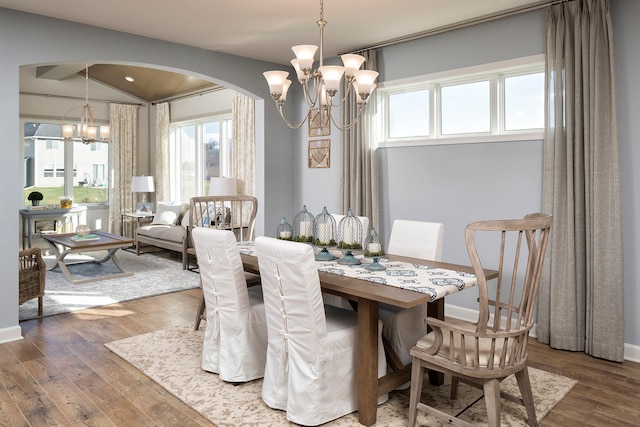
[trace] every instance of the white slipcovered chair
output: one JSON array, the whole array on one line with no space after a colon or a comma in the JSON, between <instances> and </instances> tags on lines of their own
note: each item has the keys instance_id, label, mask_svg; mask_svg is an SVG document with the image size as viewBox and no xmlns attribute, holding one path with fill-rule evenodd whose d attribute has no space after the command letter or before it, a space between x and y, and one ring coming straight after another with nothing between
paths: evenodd
<instances>
[{"instance_id":1,"label":"white slipcovered chair","mask_svg":"<svg viewBox=\"0 0 640 427\"><path fill-rule=\"evenodd\" d=\"M312 247L306 244L286 241L260 236L255 242L263 288L268 330L268 349L262 393L263 401L270 407L286 411L288 420L303 425L318 425L340 417L357 410L356 358L357 324L357 313L323 304L318 273ZM386 362L379 333L379 375L386 374ZM384 396L379 402L386 400Z\"/></svg>"},{"instance_id":2,"label":"white slipcovered chair","mask_svg":"<svg viewBox=\"0 0 640 427\"><path fill-rule=\"evenodd\" d=\"M202 369L219 374L222 380L230 382L243 382L263 377L266 358L267 340L267 326L261 286L255 286L248 288L235 236L232 231L197 227L192 230L192 237L199 264L202 288L206 305L206 327L204 336L202 356Z\"/></svg>"},{"instance_id":3,"label":"white slipcovered chair","mask_svg":"<svg viewBox=\"0 0 640 427\"><path fill-rule=\"evenodd\" d=\"M387 253L396 255L437 261L441 261L444 236L444 223L403 220L394 220L390 237ZM427 303L410 309L405 309L381 303L379 307L379 317L383 323L383 335L402 363L406 365L411 363L410 349L415 345L417 341L427 334L427 328L425 321L427 314Z\"/></svg>"}]
</instances>

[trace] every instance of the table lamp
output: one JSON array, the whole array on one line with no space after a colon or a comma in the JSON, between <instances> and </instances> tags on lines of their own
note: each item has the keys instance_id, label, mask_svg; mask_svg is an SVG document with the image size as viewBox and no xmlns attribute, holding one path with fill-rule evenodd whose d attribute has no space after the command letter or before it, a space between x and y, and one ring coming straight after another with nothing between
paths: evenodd
<instances>
[{"instance_id":1,"label":"table lamp","mask_svg":"<svg viewBox=\"0 0 640 427\"><path fill-rule=\"evenodd\" d=\"M210 196L235 196L238 194L237 189L237 178L216 177L212 177L210 180L208 194Z\"/></svg>"},{"instance_id":2,"label":"table lamp","mask_svg":"<svg viewBox=\"0 0 640 427\"><path fill-rule=\"evenodd\" d=\"M154 181L152 176L133 176L131 183L131 192L135 193L138 192L142 193L142 203L146 203L146 193L155 191L154 185Z\"/></svg>"}]
</instances>

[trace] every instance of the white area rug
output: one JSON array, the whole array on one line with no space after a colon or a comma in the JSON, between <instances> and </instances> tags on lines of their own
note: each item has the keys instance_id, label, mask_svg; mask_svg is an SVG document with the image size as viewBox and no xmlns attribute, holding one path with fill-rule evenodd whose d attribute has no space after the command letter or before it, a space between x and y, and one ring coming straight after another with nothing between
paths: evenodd
<instances>
[{"instance_id":1,"label":"white area rug","mask_svg":"<svg viewBox=\"0 0 640 427\"><path fill-rule=\"evenodd\" d=\"M141 335L105 344L109 349L123 358L212 422L217 426L271 426L294 425L287 421L285 412L271 409L264 404L261 398L262 379L235 386L220 380L218 375L205 372L200 367L200 360L204 326L195 332L192 325L184 325ZM538 420L542 419L571 389L578 382L571 379L535 369L529 368ZM482 395L478 390L460 383L458 400L449 401L449 381L446 377L444 386L438 387L432 386L425 380L422 401L451 413L456 413ZM407 426L409 391L392 392L388 401L378 407L376 426ZM502 426L526 426L524 407L502 400ZM482 398L466 412L462 418L477 424L486 424L485 404ZM355 412L325 425L331 426L359 426ZM440 426L437 420L419 414L418 426ZM515 379L507 378L502 387L515 395L519 395Z\"/></svg>"},{"instance_id":2,"label":"white area rug","mask_svg":"<svg viewBox=\"0 0 640 427\"><path fill-rule=\"evenodd\" d=\"M75 285L69 282L59 268L47 272L45 284L45 295L43 305L43 317L68 312L95 307L167 293L196 288L199 286L199 274L182 269L182 262L151 254L137 254L121 250L117 253L118 260L125 270L135 273L131 276ZM69 266L70 273L79 278L90 277L119 272L110 259L103 264L91 263L78 264ZM24 303L19 308L19 321L37 318L37 298ZM71 254L66 260L98 259L103 258L106 252L99 251L83 254ZM43 257L49 268L54 264L54 256L48 255Z\"/></svg>"}]
</instances>

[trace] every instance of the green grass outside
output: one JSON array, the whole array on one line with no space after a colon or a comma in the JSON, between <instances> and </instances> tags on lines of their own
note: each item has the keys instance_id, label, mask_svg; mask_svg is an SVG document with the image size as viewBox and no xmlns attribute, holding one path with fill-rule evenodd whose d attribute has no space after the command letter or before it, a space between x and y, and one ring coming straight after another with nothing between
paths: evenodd
<instances>
[{"instance_id":1,"label":"green grass outside","mask_svg":"<svg viewBox=\"0 0 640 427\"><path fill-rule=\"evenodd\" d=\"M74 191L73 198L75 203L91 203L108 202L108 187L74 187ZM44 198L40 203L41 205L58 204L60 203L60 197L65 196L64 187L47 187L45 188L31 187L24 190L24 198L25 206L28 206L32 204L28 199L28 195L33 191L37 191L43 194Z\"/></svg>"}]
</instances>

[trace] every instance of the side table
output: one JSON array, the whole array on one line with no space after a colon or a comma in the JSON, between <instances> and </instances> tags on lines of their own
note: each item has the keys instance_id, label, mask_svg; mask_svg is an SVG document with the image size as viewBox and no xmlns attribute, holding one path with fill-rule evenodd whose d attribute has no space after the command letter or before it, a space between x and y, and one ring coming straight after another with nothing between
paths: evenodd
<instances>
[{"instance_id":1,"label":"side table","mask_svg":"<svg viewBox=\"0 0 640 427\"><path fill-rule=\"evenodd\" d=\"M154 213L123 213L121 218L121 231L123 236L132 238L135 241L134 245L127 249L133 248L137 248L137 229L141 223L146 222L152 221L154 217ZM128 220L132 223L131 232L131 236L127 236L125 225Z\"/></svg>"}]
</instances>

